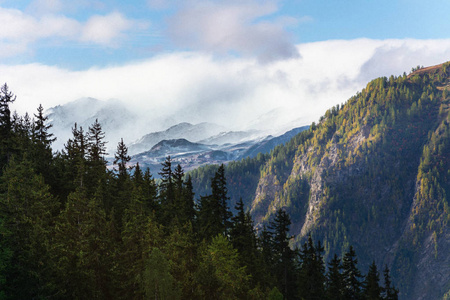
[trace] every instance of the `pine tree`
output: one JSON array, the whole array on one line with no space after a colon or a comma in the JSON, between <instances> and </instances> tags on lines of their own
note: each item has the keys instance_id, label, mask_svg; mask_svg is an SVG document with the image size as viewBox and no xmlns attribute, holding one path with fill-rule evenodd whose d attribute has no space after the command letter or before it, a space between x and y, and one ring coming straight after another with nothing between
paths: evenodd
<instances>
[{"instance_id":1,"label":"pine tree","mask_svg":"<svg viewBox=\"0 0 450 300\"><path fill-rule=\"evenodd\" d=\"M344 300L344 285L342 271L342 267L341 260L335 253L333 259L329 262L329 266L326 278L326 299L331 300Z\"/></svg>"},{"instance_id":2,"label":"pine tree","mask_svg":"<svg viewBox=\"0 0 450 300\"><path fill-rule=\"evenodd\" d=\"M67 163L67 167L65 171L63 183L68 184L67 191L67 195L71 192L75 191L76 188L80 188L84 187L86 167L87 139L84 131L82 127L78 127L76 122L72 130L73 139L69 139L65 145L63 152L63 156Z\"/></svg>"},{"instance_id":3,"label":"pine tree","mask_svg":"<svg viewBox=\"0 0 450 300\"><path fill-rule=\"evenodd\" d=\"M382 299L385 300L398 300L398 295L399 291L393 286L391 281L389 268L388 268L386 264L384 271L383 270L384 280L384 286L381 293L382 295Z\"/></svg>"},{"instance_id":4,"label":"pine tree","mask_svg":"<svg viewBox=\"0 0 450 300\"><path fill-rule=\"evenodd\" d=\"M180 299L181 294L176 281L170 273L169 263L164 255L159 248L154 248L146 261L146 265L144 270L142 283L144 290L145 299L150 299L175 300Z\"/></svg>"},{"instance_id":5,"label":"pine tree","mask_svg":"<svg viewBox=\"0 0 450 300\"><path fill-rule=\"evenodd\" d=\"M32 135L33 145L32 158L36 168L36 172L43 175L47 182L51 182L55 181L50 176L54 173L50 170L53 158L52 152L51 145L56 139L53 134L48 131L52 126L51 124L47 124L48 116L44 116L43 109L42 105L39 105L37 114L34 114L35 120L33 126L33 131Z\"/></svg>"},{"instance_id":6,"label":"pine tree","mask_svg":"<svg viewBox=\"0 0 450 300\"><path fill-rule=\"evenodd\" d=\"M128 178L129 174L128 173L128 169L127 164L131 159L129 155L128 154L128 149L124 142L123 141L123 137L119 143L118 143L114 161L113 163L118 166L118 177L119 181L123 181Z\"/></svg>"},{"instance_id":7,"label":"pine tree","mask_svg":"<svg viewBox=\"0 0 450 300\"><path fill-rule=\"evenodd\" d=\"M3 168L9 160L12 154L12 139L13 135L12 126L10 106L16 99L16 97L13 93L9 91L9 88L6 83L0 88L0 176Z\"/></svg>"},{"instance_id":8,"label":"pine tree","mask_svg":"<svg viewBox=\"0 0 450 300\"><path fill-rule=\"evenodd\" d=\"M363 277L357 267L358 261L354 249L351 245L347 253L345 253L343 260L343 271L344 289L344 293L345 299L353 300L354 299L356 300L361 299L361 290L362 286L361 279Z\"/></svg>"},{"instance_id":9,"label":"pine tree","mask_svg":"<svg viewBox=\"0 0 450 300\"><path fill-rule=\"evenodd\" d=\"M157 186L152 176L149 168L147 168L143 176L143 185L142 189L143 195L143 201L145 206L149 212L155 214L160 211L160 207L158 202L157 204Z\"/></svg>"},{"instance_id":10,"label":"pine tree","mask_svg":"<svg viewBox=\"0 0 450 300\"><path fill-rule=\"evenodd\" d=\"M262 277L261 270L262 258L257 248L257 240L252 219L249 213L245 213L242 198L237 203L235 207L237 214L232 219L232 227L230 231L230 239L234 248L238 250L239 255L239 259L241 266L247 266L248 273L252 275L252 287L256 286L257 282Z\"/></svg>"},{"instance_id":11,"label":"pine tree","mask_svg":"<svg viewBox=\"0 0 450 300\"><path fill-rule=\"evenodd\" d=\"M311 236L310 234L307 241L304 245L300 253L300 257L301 265L299 275L300 296L305 299L324 299L325 295L324 287L325 283L325 269L322 254L324 250L319 241L315 247Z\"/></svg>"},{"instance_id":12,"label":"pine tree","mask_svg":"<svg viewBox=\"0 0 450 300\"><path fill-rule=\"evenodd\" d=\"M94 123L89 128L87 137L88 149L88 156L90 161L97 162L101 164L101 165L105 165L106 163L104 156L107 155L106 151L106 147L105 134L102 129L101 125L97 118Z\"/></svg>"},{"instance_id":13,"label":"pine tree","mask_svg":"<svg viewBox=\"0 0 450 300\"><path fill-rule=\"evenodd\" d=\"M2 288L11 299L29 299L46 295L49 291L48 281L52 272L51 266L52 262L48 254L54 222L54 218L59 205L58 201L51 195L49 186L45 184L42 175L36 175L31 163L26 157L20 162L16 162L14 158L11 159L1 179L0 206L0 215L6 235L6 239L2 241L5 247L4 251L9 251L12 263L6 274L6 284Z\"/></svg>"},{"instance_id":14,"label":"pine tree","mask_svg":"<svg viewBox=\"0 0 450 300\"><path fill-rule=\"evenodd\" d=\"M373 261L369 268L368 274L366 275L364 283L363 296L364 299L369 300L381 300L381 288L379 284L379 275L375 262Z\"/></svg>"},{"instance_id":15,"label":"pine tree","mask_svg":"<svg viewBox=\"0 0 450 300\"><path fill-rule=\"evenodd\" d=\"M170 224L170 223L176 214L175 191L175 183L174 174L172 168L172 161L169 155L162 164L162 168L159 174L161 177L161 182L159 186L159 199L161 206L162 212L161 216L161 220L162 224L166 225Z\"/></svg>"},{"instance_id":16,"label":"pine tree","mask_svg":"<svg viewBox=\"0 0 450 300\"><path fill-rule=\"evenodd\" d=\"M181 216L180 220L181 224L183 224L187 222L189 222L193 223L196 215L195 208L194 194L193 189L192 180L190 175L189 175L184 183L184 187L182 197L182 203L180 204L181 208Z\"/></svg>"},{"instance_id":17,"label":"pine tree","mask_svg":"<svg viewBox=\"0 0 450 300\"><path fill-rule=\"evenodd\" d=\"M221 220L222 226L222 234L227 235L229 230L231 227L230 217L231 219L232 214L229 210L228 204L229 198L227 194L228 192L225 174L225 168L223 163L218 169L211 181L211 188L213 201L216 201L219 209L219 216Z\"/></svg>"},{"instance_id":18,"label":"pine tree","mask_svg":"<svg viewBox=\"0 0 450 300\"><path fill-rule=\"evenodd\" d=\"M274 271L275 275L278 280L278 289L282 292L286 299L295 299L297 291L296 278L296 271L295 253L289 246L289 240L292 238L288 234L291 221L289 215L281 208L276 211L274 220L270 224L270 228L273 233L273 252L275 261L274 262Z\"/></svg>"},{"instance_id":19,"label":"pine tree","mask_svg":"<svg viewBox=\"0 0 450 300\"><path fill-rule=\"evenodd\" d=\"M249 275L246 274L246 268L239 265L237 250L233 248L228 239L221 234L213 238L207 247L201 254L201 258L196 276L196 279L199 284L200 299L244 299L248 288Z\"/></svg>"},{"instance_id":20,"label":"pine tree","mask_svg":"<svg viewBox=\"0 0 450 300\"><path fill-rule=\"evenodd\" d=\"M131 159L128 153L128 149L122 139L117 145L117 149L115 154L115 158L113 163L118 166L117 173L117 177L115 181L114 192L112 199L112 208L114 208L114 217L116 221L117 219L118 228L122 228L122 223L124 211L129 204L130 199L130 195L133 190L130 178L129 170L130 168L126 165Z\"/></svg>"},{"instance_id":21,"label":"pine tree","mask_svg":"<svg viewBox=\"0 0 450 300\"><path fill-rule=\"evenodd\" d=\"M101 202L96 198L87 198L84 189L80 189L69 195L65 208L61 213L55 227L56 232L51 253L57 268L57 278L54 283L64 298L79 299L110 299L116 296L116 280L114 275L111 271L117 268L117 260L115 256L117 242L115 236L114 224L107 220L106 214L102 207Z\"/></svg>"}]
</instances>

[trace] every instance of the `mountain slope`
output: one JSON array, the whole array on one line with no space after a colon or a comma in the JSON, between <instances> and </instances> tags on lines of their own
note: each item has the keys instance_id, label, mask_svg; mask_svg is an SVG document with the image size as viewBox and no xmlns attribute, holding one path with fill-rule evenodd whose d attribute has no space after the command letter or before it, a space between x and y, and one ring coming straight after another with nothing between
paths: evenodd
<instances>
[{"instance_id":1,"label":"mountain slope","mask_svg":"<svg viewBox=\"0 0 450 300\"><path fill-rule=\"evenodd\" d=\"M189 123L179 123L179 124L172 126L166 130L162 131L154 132L147 134L134 143L129 146L130 154L136 154L142 152L147 151L162 140L169 140L180 139L182 138L191 141L206 144L200 140L202 140L214 135L216 135L224 130L224 128L218 125L209 123L202 123L194 125Z\"/></svg>"},{"instance_id":2,"label":"mountain slope","mask_svg":"<svg viewBox=\"0 0 450 300\"><path fill-rule=\"evenodd\" d=\"M313 124L309 130L301 133L285 145L277 147L269 155L233 164L227 169L231 196L234 200L242 174L253 173L243 197L258 227L267 222L278 208L284 207L292 219L291 234L296 236L295 243L302 243L309 232L324 243L326 254L344 252L350 244L355 247L363 267L367 267L371 262L368 257L389 266L395 281L401 292L401 299L441 299L450 288L450 234L449 226L450 216L449 204L450 186L450 119L448 91L450 70L449 63L424 70L422 69L408 76L375 79L342 107L337 106L326 112L318 125ZM201 183L201 171L197 171L195 181Z\"/></svg>"}]
</instances>

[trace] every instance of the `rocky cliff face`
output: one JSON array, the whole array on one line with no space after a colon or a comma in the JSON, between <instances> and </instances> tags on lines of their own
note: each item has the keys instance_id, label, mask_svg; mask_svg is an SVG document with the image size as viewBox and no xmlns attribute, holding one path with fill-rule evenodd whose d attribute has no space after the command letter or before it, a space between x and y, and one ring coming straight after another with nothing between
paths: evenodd
<instances>
[{"instance_id":1,"label":"rocky cliff face","mask_svg":"<svg viewBox=\"0 0 450 300\"><path fill-rule=\"evenodd\" d=\"M385 263L391 268L394 280L401 292L400 299L441 299L450 289L450 202L450 127L449 98L447 89L449 74L448 63L407 76L375 79L360 93L351 99L342 107L338 106L327 112L318 126L313 125L309 131L292 150L280 149L272 154L263 167L253 200L249 204L250 210L259 227L269 220L278 207L285 208L290 214L293 221L290 233L296 236L296 243L301 243L309 233L323 241L327 254L342 253L351 243L359 254L363 268L369 264L368 257L375 258L381 270Z\"/></svg>"}]
</instances>

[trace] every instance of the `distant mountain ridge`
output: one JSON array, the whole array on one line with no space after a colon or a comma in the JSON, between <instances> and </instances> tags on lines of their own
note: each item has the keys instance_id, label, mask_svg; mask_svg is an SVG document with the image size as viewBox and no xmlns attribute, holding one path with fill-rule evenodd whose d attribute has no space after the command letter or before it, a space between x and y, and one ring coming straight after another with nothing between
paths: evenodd
<instances>
[{"instance_id":1,"label":"distant mountain ridge","mask_svg":"<svg viewBox=\"0 0 450 300\"><path fill-rule=\"evenodd\" d=\"M184 139L194 142L199 142L203 139L213 136L225 130L225 128L221 126L214 124L206 122L194 125L186 122L174 125L163 131L153 132L145 135L135 142L129 145L129 150L130 154L135 154L146 151L150 149L155 145L163 140Z\"/></svg>"},{"instance_id":2,"label":"distant mountain ridge","mask_svg":"<svg viewBox=\"0 0 450 300\"><path fill-rule=\"evenodd\" d=\"M450 70L450 62L433 67L420 69L407 76L376 78L343 105L334 107L325 113L318 124L312 124L309 130L299 133L283 146L279 145L269 154L227 164L226 172L232 208L241 196L259 228L268 223L278 208L284 208L292 218L291 234L295 236L294 245L302 244L308 234L323 242L326 259L331 253L344 253L349 245L353 245L360 259L361 266L366 269L371 262L368 257L380 263L379 269L386 265L391 269L394 283L400 290L400 299L448 299L450 292ZM203 195L208 184L204 181L218 168L209 166L191 172L197 195Z\"/></svg>"},{"instance_id":3,"label":"distant mountain ridge","mask_svg":"<svg viewBox=\"0 0 450 300\"><path fill-rule=\"evenodd\" d=\"M67 140L72 137L72 129L75 123L86 132L91 125L97 120L102 126L103 131L106 133L106 139L109 143L107 145L109 152L115 151L115 143L119 141L121 137L127 137L133 135L130 129L137 126L136 119L136 114L132 112L120 101L116 100L102 101L92 98L82 98L69 103L50 108L46 112L53 127L52 130L57 137L57 142L53 145L54 149L62 149Z\"/></svg>"},{"instance_id":4,"label":"distant mountain ridge","mask_svg":"<svg viewBox=\"0 0 450 300\"><path fill-rule=\"evenodd\" d=\"M299 132L308 129L308 125L290 131L285 134L278 137L274 137L270 136L257 138L250 140L244 138L253 137L256 131L252 131L248 133L242 132L238 133L238 141L245 140L239 143L211 144L196 143L183 139L163 140L159 142L150 149L134 155L131 158L131 165L138 163L144 168L148 167L156 177L161 166L167 156L170 156L174 164L179 164L187 171L197 168L203 165L218 164L227 163L248 157L257 155L259 153L268 153L276 146L289 140L294 132ZM217 141L214 137L210 139L205 139L205 141ZM147 135L153 138L160 133ZM188 126L185 123L181 126ZM225 132L222 136L227 136ZM193 128L191 124L188 125Z\"/></svg>"}]
</instances>

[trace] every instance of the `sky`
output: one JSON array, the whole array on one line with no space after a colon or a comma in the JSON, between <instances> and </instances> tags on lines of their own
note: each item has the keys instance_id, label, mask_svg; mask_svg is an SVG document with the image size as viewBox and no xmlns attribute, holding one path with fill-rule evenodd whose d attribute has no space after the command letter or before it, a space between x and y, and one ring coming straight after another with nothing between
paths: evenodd
<instances>
[{"instance_id":1,"label":"sky","mask_svg":"<svg viewBox=\"0 0 450 300\"><path fill-rule=\"evenodd\" d=\"M373 1L365 0L155 0L104 1L98 0L65 1L61 0L0 0L0 83L6 82L18 98L13 107L20 113L34 112L40 103L47 108L85 97L93 97L100 100L119 99L144 116L156 120L146 131L160 130L161 119L193 122L212 121L231 128L274 127L289 124L304 125L316 120L330 107L344 102L367 84L370 80L380 76L400 75L418 65L433 65L450 60L450 22L446 13L450 10L450 1L384 0Z\"/></svg>"}]
</instances>

